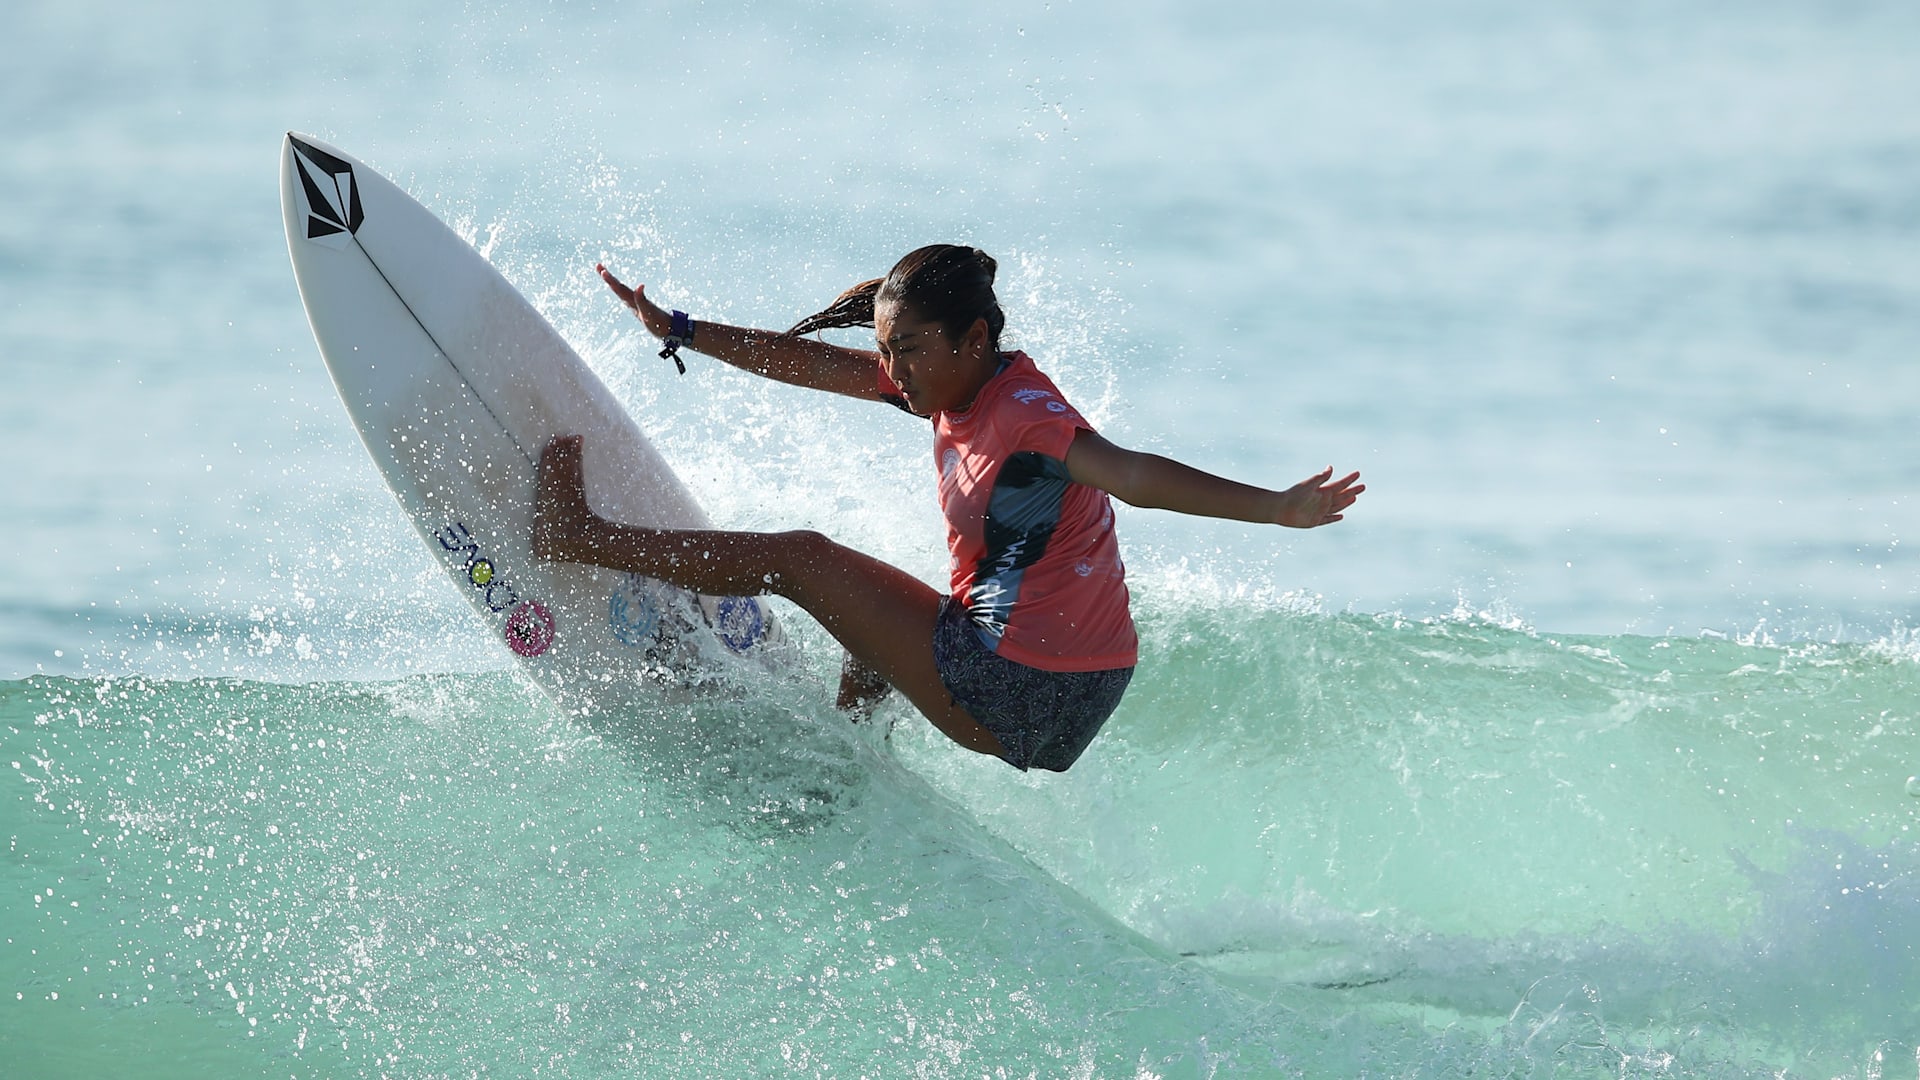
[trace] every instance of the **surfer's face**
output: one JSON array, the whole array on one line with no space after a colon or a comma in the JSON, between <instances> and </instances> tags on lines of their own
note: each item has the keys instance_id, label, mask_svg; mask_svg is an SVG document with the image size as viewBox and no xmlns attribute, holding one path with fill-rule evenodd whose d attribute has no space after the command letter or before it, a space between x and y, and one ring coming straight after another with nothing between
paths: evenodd
<instances>
[{"instance_id":1,"label":"surfer's face","mask_svg":"<svg viewBox=\"0 0 1920 1080\"><path fill-rule=\"evenodd\" d=\"M978 320L959 340L952 339L938 322L921 320L912 309L884 304L875 311L876 337L888 376L900 388L911 410L926 417L941 411L961 411L970 406L992 371L986 361L987 335L985 320Z\"/></svg>"}]
</instances>

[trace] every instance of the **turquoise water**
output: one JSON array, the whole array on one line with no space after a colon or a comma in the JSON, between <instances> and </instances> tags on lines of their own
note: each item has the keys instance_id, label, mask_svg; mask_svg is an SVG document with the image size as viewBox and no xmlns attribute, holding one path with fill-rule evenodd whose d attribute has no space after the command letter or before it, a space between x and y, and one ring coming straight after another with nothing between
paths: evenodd
<instances>
[{"instance_id":1,"label":"turquoise water","mask_svg":"<svg viewBox=\"0 0 1920 1080\"><path fill-rule=\"evenodd\" d=\"M164 1056L188 1071L270 1075L1117 1075L1837 1075L1913 1069L1920 884L1910 752L1919 679L1911 646L1769 646L1692 638L1557 638L1484 624L1266 611L1222 639L1215 612L1149 618L1145 636L1159 657L1094 756L1063 777L1022 777L959 756L909 719L890 738L849 728L815 692L769 683L711 700L586 721L564 715L504 672L291 686L243 680L31 677L0 697L9 785L5 920L12 1000L0 1011L10 1056L57 1074L99 1075Z\"/></svg>"},{"instance_id":2,"label":"turquoise water","mask_svg":"<svg viewBox=\"0 0 1920 1080\"><path fill-rule=\"evenodd\" d=\"M1920 17L1905 3L1613 5L1452 0L1431 5L871 5L199 6L180 12L18 5L0 164L0 430L9 567L0 587L0 1072L9 1075L1920 1076L1920 775L1916 565L1920 302ZM927 240L968 239L999 255L1012 334L1114 438L1246 478L1288 483L1329 463L1365 470L1370 491L1345 524L1300 535L1121 510L1145 662L1119 715L1072 773L1029 777L957 753L898 705L857 729L829 708L835 653L797 614L804 666L607 716L568 716L518 680L399 518L329 386L294 292L277 210L277 150L286 129L309 130L382 168L473 238L577 344L724 523L819 529L936 581L944 570L924 429L881 411L655 361L590 274L602 257L699 316L782 325Z\"/></svg>"}]
</instances>

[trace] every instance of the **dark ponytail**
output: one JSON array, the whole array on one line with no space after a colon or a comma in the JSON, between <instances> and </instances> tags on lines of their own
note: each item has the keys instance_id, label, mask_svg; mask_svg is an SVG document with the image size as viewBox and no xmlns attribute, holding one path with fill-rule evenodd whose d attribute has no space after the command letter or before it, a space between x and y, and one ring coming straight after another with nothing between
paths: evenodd
<instances>
[{"instance_id":1,"label":"dark ponytail","mask_svg":"<svg viewBox=\"0 0 1920 1080\"><path fill-rule=\"evenodd\" d=\"M986 319L991 350L997 353L1006 318L993 291L997 262L978 248L938 243L917 249L901 259L884 279L869 280L846 291L824 310L798 322L788 333L799 334L840 327L874 326L876 306L891 305L911 310L919 318L939 324L950 339L959 340L977 319Z\"/></svg>"},{"instance_id":2,"label":"dark ponytail","mask_svg":"<svg viewBox=\"0 0 1920 1080\"><path fill-rule=\"evenodd\" d=\"M871 279L846 290L825 309L800 321L787 331L787 335L799 335L827 329L851 327L872 327L875 320L875 298L883 279Z\"/></svg>"}]
</instances>

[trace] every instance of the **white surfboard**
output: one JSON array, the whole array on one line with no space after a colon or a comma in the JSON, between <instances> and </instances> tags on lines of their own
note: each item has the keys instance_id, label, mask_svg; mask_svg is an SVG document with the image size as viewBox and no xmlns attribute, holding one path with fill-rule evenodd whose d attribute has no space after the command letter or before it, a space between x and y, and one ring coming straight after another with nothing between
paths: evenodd
<instances>
[{"instance_id":1,"label":"white surfboard","mask_svg":"<svg viewBox=\"0 0 1920 1080\"><path fill-rule=\"evenodd\" d=\"M370 454L431 552L481 618L538 684L561 700L603 702L648 679L681 682L725 656L742 655L777 664L784 654L779 630L759 599L698 596L638 575L533 558L530 536L537 461L546 442L561 434L582 433L589 500L600 514L627 523L659 527L709 528L707 517L625 410L545 318L469 244L392 182L349 155L308 136L288 134L282 151L282 204L292 263L311 326L332 377Z\"/></svg>"}]
</instances>

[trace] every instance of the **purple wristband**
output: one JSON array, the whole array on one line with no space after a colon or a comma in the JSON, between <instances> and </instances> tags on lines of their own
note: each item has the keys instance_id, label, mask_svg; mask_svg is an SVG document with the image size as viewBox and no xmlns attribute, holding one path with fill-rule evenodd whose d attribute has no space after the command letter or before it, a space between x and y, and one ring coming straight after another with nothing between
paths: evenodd
<instances>
[{"instance_id":1,"label":"purple wristband","mask_svg":"<svg viewBox=\"0 0 1920 1080\"><path fill-rule=\"evenodd\" d=\"M663 358L669 358L673 360L680 374L686 374L686 368L677 351L684 345L691 345L693 340L695 324L685 312L678 310L672 310L669 334L663 339L664 347L659 354Z\"/></svg>"}]
</instances>

